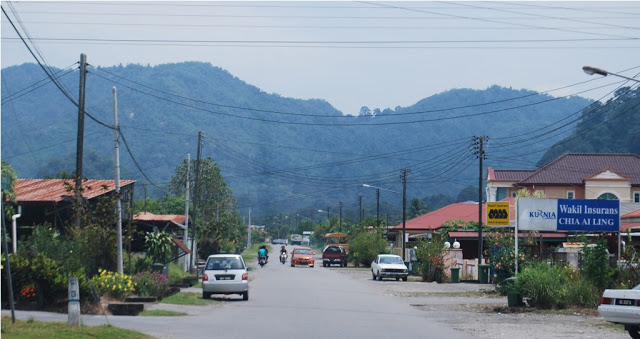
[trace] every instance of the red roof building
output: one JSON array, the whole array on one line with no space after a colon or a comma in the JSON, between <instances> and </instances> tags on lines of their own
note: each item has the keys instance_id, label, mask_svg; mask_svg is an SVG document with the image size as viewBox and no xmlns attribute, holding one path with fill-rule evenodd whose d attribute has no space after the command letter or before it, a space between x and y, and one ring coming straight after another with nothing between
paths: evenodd
<instances>
[{"instance_id":1,"label":"red roof building","mask_svg":"<svg viewBox=\"0 0 640 339\"><path fill-rule=\"evenodd\" d=\"M487 173L486 182L488 193L488 201L498 201L506 197L513 197L519 189L525 188L532 193L539 191L544 193L547 198L560 199L616 199L623 203L640 203L640 156L633 154L565 154L536 170L496 170L489 167Z\"/></svg>"},{"instance_id":2,"label":"red roof building","mask_svg":"<svg viewBox=\"0 0 640 339\"><path fill-rule=\"evenodd\" d=\"M22 208L22 216L17 219L18 226L26 226L41 225L47 223L55 227L65 226L73 216L72 208L75 197L75 181L70 179L17 179L14 186L18 203ZM82 196L85 203L90 204L95 204L97 198L107 195L111 195L115 190L115 180L99 180L89 179L82 181ZM123 207L128 204L132 209L134 187L135 181L131 180L120 180ZM123 208L123 220L129 219L124 207Z\"/></svg>"}]
</instances>

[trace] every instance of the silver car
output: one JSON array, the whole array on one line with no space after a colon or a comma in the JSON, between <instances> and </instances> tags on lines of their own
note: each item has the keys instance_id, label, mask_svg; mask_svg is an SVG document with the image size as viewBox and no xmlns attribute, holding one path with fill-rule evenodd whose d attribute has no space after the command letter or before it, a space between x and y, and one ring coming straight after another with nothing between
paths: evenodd
<instances>
[{"instance_id":1,"label":"silver car","mask_svg":"<svg viewBox=\"0 0 640 339\"><path fill-rule=\"evenodd\" d=\"M237 294L242 295L243 300L248 300L249 294L249 287L248 270L241 255L235 254L216 254L209 256L205 265L202 283L203 299L210 298L212 294Z\"/></svg>"}]
</instances>

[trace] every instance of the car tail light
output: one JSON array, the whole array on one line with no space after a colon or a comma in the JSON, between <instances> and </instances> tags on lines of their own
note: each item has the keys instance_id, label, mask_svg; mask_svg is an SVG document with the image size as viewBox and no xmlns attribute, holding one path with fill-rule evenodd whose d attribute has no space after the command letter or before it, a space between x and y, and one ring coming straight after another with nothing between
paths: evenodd
<instances>
[{"instance_id":1,"label":"car tail light","mask_svg":"<svg viewBox=\"0 0 640 339\"><path fill-rule=\"evenodd\" d=\"M607 298L603 297L601 299L601 305L610 305L611 303L611 298Z\"/></svg>"},{"instance_id":2,"label":"car tail light","mask_svg":"<svg viewBox=\"0 0 640 339\"><path fill-rule=\"evenodd\" d=\"M208 281L209 279L207 274L204 274L203 279L203 281Z\"/></svg>"},{"instance_id":3,"label":"car tail light","mask_svg":"<svg viewBox=\"0 0 640 339\"><path fill-rule=\"evenodd\" d=\"M636 306L639 307L640 307L640 300L636 300Z\"/></svg>"},{"instance_id":4,"label":"car tail light","mask_svg":"<svg viewBox=\"0 0 640 339\"><path fill-rule=\"evenodd\" d=\"M242 275L242 279L243 281L248 280L248 273L243 273Z\"/></svg>"}]
</instances>

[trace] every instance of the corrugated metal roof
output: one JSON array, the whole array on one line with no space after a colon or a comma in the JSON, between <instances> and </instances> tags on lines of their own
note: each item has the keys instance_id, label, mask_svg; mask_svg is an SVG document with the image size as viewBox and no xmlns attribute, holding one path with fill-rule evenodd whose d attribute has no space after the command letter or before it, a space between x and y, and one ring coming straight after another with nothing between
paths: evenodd
<instances>
[{"instance_id":1,"label":"corrugated metal roof","mask_svg":"<svg viewBox=\"0 0 640 339\"><path fill-rule=\"evenodd\" d=\"M185 215L156 215L150 212L141 212L133 216L134 220L147 221L166 221L171 222L182 225L185 220Z\"/></svg>"},{"instance_id":2,"label":"corrugated metal roof","mask_svg":"<svg viewBox=\"0 0 640 339\"><path fill-rule=\"evenodd\" d=\"M448 232L448 236L451 238L478 238L479 235L477 231L451 231L453 232ZM536 235L536 238L566 238L568 233L562 232L553 232L545 233L541 232ZM525 233L519 232L519 238L525 238L531 235ZM484 236L487 233L483 233Z\"/></svg>"},{"instance_id":3,"label":"corrugated metal roof","mask_svg":"<svg viewBox=\"0 0 640 339\"><path fill-rule=\"evenodd\" d=\"M19 202L60 202L66 199L73 198L75 195L74 191L75 181L71 179L17 179L14 188ZM87 199L91 199L115 190L115 180L103 180L89 179L82 182L82 196ZM120 186L124 187L135 183L135 180L120 180Z\"/></svg>"},{"instance_id":4,"label":"corrugated metal roof","mask_svg":"<svg viewBox=\"0 0 640 339\"><path fill-rule=\"evenodd\" d=\"M546 184L579 185L583 184L585 178L588 178L606 169L611 169L632 179L631 184L635 186L640 185L640 156L633 154L566 154L542 167L526 178L520 181L521 184Z\"/></svg>"},{"instance_id":5,"label":"corrugated metal roof","mask_svg":"<svg viewBox=\"0 0 640 339\"><path fill-rule=\"evenodd\" d=\"M632 229L636 232L639 228L640 230L640 222L621 222L620 225L620 230L621 232L625 232L630 229Z\"/></svg>"},{"instance_id":6,"label":"corrugated metal roof","mask_svg":"<svg viewBox=\"0 0 640 339\"><path fill-rule=\"evenodd\" d=\"M629 213L623 215L620 217L624 219L631 218L640 218L640 209L633 211Z\"/></svg>"}]
</instances>

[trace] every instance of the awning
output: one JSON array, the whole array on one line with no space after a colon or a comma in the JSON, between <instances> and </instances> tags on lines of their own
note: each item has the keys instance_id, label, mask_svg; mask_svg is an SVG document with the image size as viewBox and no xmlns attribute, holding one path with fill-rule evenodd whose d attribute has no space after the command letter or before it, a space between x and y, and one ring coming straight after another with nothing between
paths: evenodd
<instances>
[{"instance_id":1,"label":"awning","mask_svg":"<svg viewBox=\"0 0 640 339\"><path fill-rule=\"evenodd\" d=\"M172 238L173 242L181 248L185 253L190 254L192 253L192 251L188 249L186 245L180 240L177 238Z\"/></svg>"}]
</instances>

